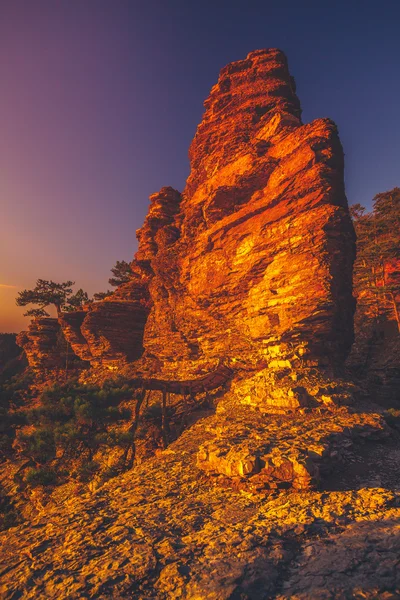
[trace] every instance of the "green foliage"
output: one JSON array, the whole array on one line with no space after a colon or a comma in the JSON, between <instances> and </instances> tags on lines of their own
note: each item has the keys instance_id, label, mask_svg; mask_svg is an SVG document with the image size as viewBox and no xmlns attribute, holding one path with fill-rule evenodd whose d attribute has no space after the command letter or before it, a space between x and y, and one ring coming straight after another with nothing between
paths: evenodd
<instances>
[{"instance_id":1,"label":"green foliage","mask_svg":"<svg viewBox=\"0 0 400 600\"><path fill-rule=\"evenodd\" d=\"M25 423L25 417L24 413L18 410L30 397L31 392L32 376L31 372L28 370L23 373L14 375L10 379L0 383L0 457L11 454L13 439L14 441L16 427Z\"/></svg>"},{"instance_id":2,"label":"green foliage","mask_svg":"<svg viewBox=\"0 0 400 600\"><path fill-rule=\"evenodd\" d=\"M108 290L105 292L99 292L94 294L93 296L93 300L97 302L102 300L105 298L112 296L115 293L112 291Z\"/></svg>"},{"instance_id":3,"label":"green foliage","mask_svg":"<svg viewBox=\"0 0 400 600\"><path fill-rule=\"evenodd\" d=\"M131 266L128 262L124 261L117 261L115 265L111 270L114 276L109 279L109 284L114 287L116 287L122 284L129 282L133 275L131 268Z\"/></svg>"},{"instance_id":4,"label":"green foliage","mask_svg":"<svg viewBox=\"0 0 400 600\"><path fill-rule=\"evenodd\" d=\"M359 203L350 208L357 236L357 257L354 267L354 287L357 298L359 310L366 316L378 320L383 317L395 320L400 331L399 307L400 287L400 188L395 188L390 191L376 195L373 201L373 210L369 213Z\"/></svg>"},{"instance_id":5,"label":"green foliage","mask_svg":"<svg viewBox=\"0 0 400 600\"><path fill-rule=\"evenodd\" d=\"M11 403L16 406L20 406L29 398L34 377L32 371L26 368L22 373L14 375L8 380L3 382L0 386L0 405L7 403L8 406Z\"/></svg>"},{"instance_id":6,"label":"green foliage","mask_svg":"<svg viewBox=\"0 0 400 600\"><path fill-rule=\"evenodd\" d=\"M25 479L26 483L32 487L55 485L57 482L58 476L54 469L46 467L41 467L39 468L29 468L25 475Z\"/></svg>"},{"instance_id":7,"label":"green foliage","mask_svg":"<svg viewBox=\"0 0 400 600\"><path fill-rule=\"evenodd\" d=\"M82 290L84 289L79 289L76 293L68 298L65 305L63 307L63 312L72 312L83 309L81 308L90 301L87 293Z\"/></svg>"},{"instance_id":8,"label":"green foliage","mask_svg":"<svg viewBox=\"0 0 400 600\"><path fill-rule=\"evenodd\" d=\"M18 433L18 438L19 446L23 453L30 458L33 459L36 464L44 464L55 458L56 454L56 449L54 433L52 427L48 425L37 426L31 433Z\"/></svg>"},{"instance_id":9,"label":"green foliage","mask_svg":"<svg viewBox=\"0 0 400 600\"><path fill-rule=\"evenodd\" d=\"M35 309L30 309L24 313L24 316L35 318L49 317L50 315L47 311L42 308L37 308Z\"/></svg>"},{"instance_id":10,"label":"green foliage","mask_svg":"<svg viewBox=\"0 0 400 600\"><path fill-rule=\"evenodd\" d=\"M60 313L67 300L72 294L72 285L74 285L74 281L68 281L61 283L57 283L53 281L38 279L35 288L19 292L15 303L19 306L25 306L29 304L35 304L39 306L39 309L32 309L37 310L43 309L50 305L55 305L58 314ZM30 316L30 311L28 311L25 316Z\"/></svg>"},{"instance_id":11,"label":"green foliage","mask_svg":"<svg viewBox=\"0 0 400 600\"><path fill-rule=\"evenodd\" d=\"M39 398L40 402L38 407L27 411L26 416L28 421L33 427L33 433L18 436L19 440L25 454L30 457L38 463L44 463L54 459L56 449L63 452L64 458L85 454L90 463L94 454L101 446L115 447L123 443L124 437L117 434L113 429L113 425L131 418L130 411L119 407L121 401L131 398L132 390L129 386L116 382L106 382L102 387L82 384L75 379L62 384L55 384L45 389Z\"/></svg>"}]
</instances>

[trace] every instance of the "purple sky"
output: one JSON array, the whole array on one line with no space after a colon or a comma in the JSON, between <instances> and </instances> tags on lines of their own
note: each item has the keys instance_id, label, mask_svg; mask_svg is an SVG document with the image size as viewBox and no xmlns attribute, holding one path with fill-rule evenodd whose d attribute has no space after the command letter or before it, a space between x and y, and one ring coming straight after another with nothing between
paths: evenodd
<instances>
[{"instance_id":1,"label":"purple sky","mask_svg":"<svg viewBox=\"0 0 400 600\"><path fill-rule=\"evenodd\" d=\"M182 190L188 173L187 150L203 111L202 104L222 67L257 48L278 47L286 52L303 108L303 121L328 116L336 120L346 155L346 183L349 202L368 204L376 193L399 185L400 145L400 38L398 31L400 8L399 1L287 1L283 2L218 0L201 2L146 0L0 0L0 331L18 331L28 324L13 301L19 289L33 286L37 278L60 280L71 279L91 293L106 289L109 270L118 259L131 260L136 249L135 230L141 226L147 209L148 196L166 184Z\"/></svg>"}]
</instances>

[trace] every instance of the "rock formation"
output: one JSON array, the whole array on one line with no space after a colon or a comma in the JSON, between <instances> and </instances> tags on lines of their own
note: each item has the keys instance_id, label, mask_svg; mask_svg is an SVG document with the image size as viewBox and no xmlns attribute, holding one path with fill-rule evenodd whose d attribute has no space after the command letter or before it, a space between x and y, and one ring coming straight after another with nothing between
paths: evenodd
<instances>
[{"instance_id":1,"label":"rock formation","mask_svg":"<svg viewBox=\"0 0 400 600\"><path fill-rule=\"evenodd\" d=\"M82 335L86 340L94 362L112 365L122 361L133 361L142 355L157 359L157 367L168 377L178 372L195 373L199 367L207 369L221 360L274 369L319 366L334 369L343 364L352 343L354 302L351 291L351 278L354 255L354 234L348 211L343 182L343 155L335 124L324 118L303 126L299 101L283 53L275 49L251 52L246 59L225 66L205 105L206 111L190 148L191 172L183 195L168 187L151 197L151 205L143 227L138 232L139 248L133 264L136 275L132 282L120 287L114 296L96 304L84 319L75 341L69 337L82 357ZM90 357L85 346L84 357ZM79 329L78 316L74 329Z\"/></svg>"},{"instance_id":2,"label":"rock formation","mask_svg":"<svg viewBox=\"0 0 400 600\"><path fill-rule=\"evenodd\" d=\"M133 264L134 276L131 281L119 287L113 295L98 303L94 303L88 311L82 323L80 331L87 343L88 349L92 357L91 361L94 365L98 363L106 364L110 367L117 367L122 365L126 362L133 361L139 358L143 351L143 333L149 309L148 274L137 264Z\"/></svg>"},{"instance_id":3,"label":"rock formation","mask_svg":"<svg viewBox=\"0 0 400 600\"><path fill-rule=\"evenodd\" d=\"M140 426L159 415L164 445L135 463L135 468L103 484L95 493L71 492L70 481L53 493L46 507L39 496L34 519L0 535L4 548L0 593L6 598L182 598L217 599L400 598L398 517L400 494L390 491L399 477L398 442L386 420L358 386L337 378L352 345L354 304L351 281L355 242L343 184L343 154L335 125L326 118L302 125L300 105L284 54L276 49L257 51L223 69L205 104L205 113L190 149L191 172L183 194L167 187L152 196L148 215L138 234L139 247L132 264L133 277L112 296L60 318L60 325L76 354L95 367L80 377L83 383L114 377L106 369L120 370L138 394L131 402L130 444ZM58 325L50 319L38 319L20 339L31 364L43 364L52 351ZM110 465L117 452L105 454ZM357 410L347 407L357 401Z\"/></svg>"},{"instance_id":4,"label":"rock formation","mask_svg":"<svg viewBox=\"0 0 400 600\"><path fill-rule=\"evenodd\" d=\"M246 60L233 63L222 70L218 82L205 103L206 111L190 149L191 170L176 223L181 235L173 246L161 246L150 264L154 273L152 288L165 291L151 312L144 340L145 349L167 361L181 359L212 361L222 358L255 363L264 361L270 367L340 364L346 357L353 339L352 324L354 305L351 293L351 277L354 254L354 235L348 212L343 183L343 156L335 125L330 120L318 120L308 125L301 125L299 103L284 55L276 50L251 52ZM169 321L156 315L170 314Z\"/></svg>"},{"instance_id":5,"label":"rock formation","mask_svg":"<svg viewBox=\"0 0 400 600\"><path fill-rule=\"evenodd\" d=\"M45 318L37 318L32 320L27 331L21 332L17 337L17 342L24 350L30 366L38 370L56 368L65 365L66 355L66 343L64 339L57 319L44 317Z\"/></svg>"},{"instance_id":6,"label":"rock formation","mask_svg":"<svg viewBox=\"0 0 400 600\"><path fill-rule=\"evenodd\" d=\"M78 310L76 311L62 313L58 320L64 336L71 346L76 356L85 361L90 361L93 357L90 351L88 344L81 331L82 324L87 314L87 310Z\"/></svg>"},{"instance_id":7,"label":"rock formation","mask_svg":"<svg viewBox=\"0 0 400 600\"><path fill-rule=\"evenodd\" d=\"M191 172L183 194L167 187L152 196L149 211L142 228L137 233L140 247L132 264L133 277L111 296L76 313L62 315L60 324L75 353L85 361L115 369L130 363L140 376L143 369L159 377L180 379L213 370L221 360L240 373L252 371L250 386L254 392L260 370L266 374L261 387L276 388L273 372L297 372L305 368L340 369L352 345L354 303L351 280L354 251L354 233L348 210L343 181L343 154L335 125L326 118L302 125L300 105L284 54L273 49L251 52L246 59L225 66L205 105L206 111L190 148ZM268 397L271 403L293 408L308 405L308 396L296 385L286 386L285 399Z\"/></svg>"}]
</instances>

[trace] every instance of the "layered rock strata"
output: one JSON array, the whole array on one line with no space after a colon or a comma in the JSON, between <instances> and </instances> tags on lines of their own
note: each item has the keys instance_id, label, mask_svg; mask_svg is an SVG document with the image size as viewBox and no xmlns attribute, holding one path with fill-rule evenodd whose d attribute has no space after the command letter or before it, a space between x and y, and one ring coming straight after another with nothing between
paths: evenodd
<instances>
[{"instance_id":1,"label":"layered rock strata","mask_svg":"<svg viewBox=\"0 0 400 600\"><path fill-rule=\"evenodd\" d=\"M58 321L54 318L37 318L32 320L27 331L21 332L17 337L17 343L25 352L30 367L38 370L55 368L65 365L68 345L62 334Z\"/></svg>"},{"instance_id":2,"label":"layered rock strata","mask_svg":"<svg viewBox=\"0 0 400 600\"><path fill-rule=\"evenodd\" d=\"M174 243L179 235L179 231L174 222L179 209L181 194L169 186L150 196L150 207L143 226L137 233L139 247L135 258L131 264L132 277L129 282L118 287L114 294L99 302L87 305L83 311L63 314L60 320L61 326L75 353L84 360L89 360L94 365L102 365L111 368L117 368L127 363L135 361L143 355L143 336L150 309L154 306L154 312L158 314L159 299L164 293L163 288L149 287L154 274L151 265L155 256L165 248Z\"/></svg>"},{"instance_id":3,"label":"layered rock strata","mask_svg":"<svg viewBox=\"0 0 400 600\"><path fill-rule=\"evenodd\" d=\"M87 308L86 310L82 310L71 312L62 313L58 320L64 336L71 346L76 356L85 361L90 361L93 357L88 345L88 344L81 331L82 324L87 314Z\"/></svg>"},{"instance_id":4,"label":"layered rock strata","mask_svg":"<svg viewBox=\"0 0 400 600\"><path fill-rule=\"evenodd\" d=\"M351 283L355 244L343 183L343 153L334 122L321 119L302 125L300 105L284 54L277 49L254 51L244 60L232 63L223 69L205 104L205 113L190 148L191 172L183 195L169 187L153 195L144 226L138 231L139 249L132 264L135 275L131 282L120 287L114 295L94 305L85 315L67 318L66 334L79 355L97 364L116 365L142 358L156 361L158 372L168 377L194 374L200 369L211 369L221 360L255 368L296 369L313 366L334 369L343 364L352 343L354 302Z\"/></svg>"},{"instance_id":5,"label":"layered rock strata","mask_svg":"<svg viewBox=\"0 0 400 600\"><path fill-rule=\"evenodd\" d=\"M167 372L178 361L194 366L200 362L211 363L222 358L248 364L264 363L270 368L300 368L306 366L338 367L342 364L352 343L354 302L351 290L351 279L354 254L354 235L343 186L343 155L335 124L327 119L320 119L304 126L300 119L300 106L284 54L277 50L251 52L246 59L225 66L205 105L206 111L190 148L191 170L179 212L174 221L176 241L158 244L157 252L151 254L151 293L153 305L145 331L144 344L146 352L163 359Z\"/></svg>"},{"instance_id":6,"label":"layered rock strata","mask_svg":"<svg viewBox=\"0 0 400 600\"><path fill-rule=\"evenodd\" d=\"M92 364L104 364L113 368L138 359L143 351L143 333L149 310L148 275L138 264L134 265L135 272L130 282L122 285L116 290L112 296L108 297L101 302L93 304L83 320L80 330L86 342L92 358Z\"/></svg>"},{"instance_id":7,"label":"layered rock strata","mask_svg":"<svg viewBox=\"0 0 400 600\"><path fill-rule=\"evenodd\" d=\"M172 598L302 598L399 597L399 494L388 490L398 483L398 437L355 386L325 374L341 367L352 343L354 305L351 288L354 236L343 188L343 156L335 125L325 118L303 126L294 85L282 52L264 49L224 68L212 91L190 152L192 170L183 195L168 187L153 195L145 224L138 232L139 248L132 266L134 277L111 297L59 322L76 352L96 366L123 367L142 386L177 396L187 417L187 395L198 409L167 448L106 483L93 494L54 495L52 507L40 504L32 527L25 523L0 536L3 547L3 597ZM216 380L219 387L210 397L205 381L223 368L230 377ZM99 369L87 376L99 377Z\"/></svg>"}]
</instances>

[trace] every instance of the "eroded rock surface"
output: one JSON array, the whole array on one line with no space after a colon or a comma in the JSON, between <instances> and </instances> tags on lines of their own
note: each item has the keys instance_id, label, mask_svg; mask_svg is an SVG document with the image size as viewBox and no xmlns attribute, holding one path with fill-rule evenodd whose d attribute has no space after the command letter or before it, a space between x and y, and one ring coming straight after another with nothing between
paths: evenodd
<instances>
[{"instance_id":1,"label":"eroded rock surface","mask_svg":"<svg viewBox=\"0 0 400 600\"><path fill-rule=\"evenodd\" d=\"M171 358L195 362L225 358L256 363L263 360L272 368L341 364L353 340L352 324L354 303L351 293L351 277L354 254L354 231L349 217L343 183L343 155L335 125L325 118L306 125L301 124L299 103L284 55L275 49L250 53L246 60L233 63L224 69L205 104L206 110L190 149L191 171L175 223L180 235L173 245L160 245L150 261L154 275L150 288L158 291L145 332L145 350L162 358L167 366Z\"/></svg>"},{"instance_id":2,"label":"eroded rock surface","mask_svg":"<svg viewBox=\"0 0 400 600\"><path fill-rule=\"evenodd\" d=\"M63 336L57 319L53 318L37 318L32 320L27 331L21 332L17 337L17 343L25 352L30 366L38 370L43 369L56 368L61 366L65 363L67 348L67 343Z\"/></svg>"},{"instance_id":3,"label":"eroded rock surface","mask_svg":"<svg viewBox=\"0 0 400 600\"><path fill-rule=\"evenodd\" d=\"M124 364L139 359L143 351L143 333L149 310L148 273L138 264L134 264L134 275L130 282L122 285L109 297L100 302L93 304L85 317L81 326L81 332L86 341L92 357L92 363L102 363L115 368Z\"/></svg>"},{"instance_id":4,"label":"eroded rock surface","mask_svg":"<svg viewBox=\"0 0 400 600\"><path fill-rule=\"evenodd\" d=\"M90 361L93 357L88 344L81 331L81 327L88 311L82 310L71 312L66 312L61 315L58 320L64 336L66 340L70 343L72 349L76 356L85 361Z\"/></svg>"},{"instance_id":5,"label":"eroded rock surface","mask_svg":"<svg viewBox=\"0 0 400 600\"><path fill-rule=\"evenodd\" d=\"M300 105L284 54L274 49L251 52L245 60L233 63L224 68L205 105L206 110L190 149L191 172L183 195L169 187L153 195L144 226L138 232L139 248L132 266L143 271L131 283L121 287L114 296L96 304L83 321L81 329L96 363L111 364L122 359L131 362L142 356L154 359L167 377L179 372L194 373L199 366L209 368L221 359L246 362L257 366L261 361L273 369L313 366L335 368L343 363L352 342L354 302L351 291L351 278L354 255L354 231L349 217L343 182L343 154L335 125L326 118L302 125Z\"/></svg>"},{"instance_id":6,"label":"eroded rock surface","mask_svg":"<svg viewBox=\"0 0 400 600\"><path fill-rule=\"evenodd\" d=\"M193 413L175 442L90 494L57 502L56 494L33 521L0 536L4 547L3 594L5 598L141 598L219 600L285 598L396 598L400 593L397 565L399 493L378 486L375 472L354 480L353 487L343 485L341 474L354 459L354 447L377 443L394 458L397 439L375 407L362 401L360 390L334 375L343 365L352 343L354 305L351 282L355 240L343 186L343 154L335 125L326 118L302 125L300 105L284 54L274 49L251 52L246 59L225 66L205 105L205 113L190 149L191 171L184 193L166 187L152 196L148 216L138 234L139 248L132 265L134 277L111 297L74 316L63 316L62 327L76 353L96 367L85 374L85 381L102 376L101 365L129 375L131 381L168 380L178 398L182 380L187 388L175 402L206 405L208 390L191 388L190 381L207 381L207 374L229 367L229 378L221 381L203 419ZM378 554L370 549L374 525ZM330 551L342 571L328 564Z\"/></svg>"},{"instance_id":7,"label":"eroded rock surface","mask_svg":"<svg viewBox=\"0 0 400 600\"><path fill-rule=\"evenodd\" d=\"M231 440L243 448L247 444L250 454L262 443L269 444L270 451L295 454L298 450L314 452L313 461L325 453L332 461L336 450L336 474L350 461L352 442L363 436L366 442L385 433L382 421L377 414L350 414L345 408L311 414L293 421L288 417L261 417L259 411L250 408L230 416L214 415L198 421L167 449L135 469L107 483L94 494L60 501L59 506L44 507L32 522L0 534L2 579L0 591L3 598L135 598L225 600L237 597L249 600L288 599L397 598L400 593L398 564L400 501L399 493L373 486L375 473L371 472L353 489L330 491L309 491L271 490L255 485L252 490L239 484L249 475L240 476L234 481L219 474L208 474L197 466L198 455L220 427L221 439L231 431ZM384 446L387 438L384 434L380 442Z\"/></svg>"}]
</instances>

